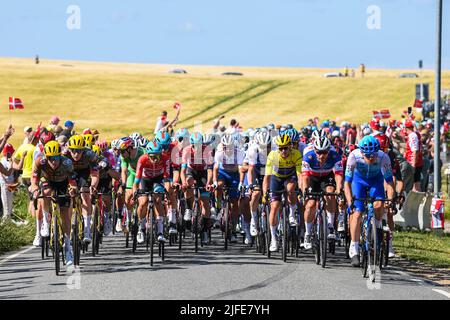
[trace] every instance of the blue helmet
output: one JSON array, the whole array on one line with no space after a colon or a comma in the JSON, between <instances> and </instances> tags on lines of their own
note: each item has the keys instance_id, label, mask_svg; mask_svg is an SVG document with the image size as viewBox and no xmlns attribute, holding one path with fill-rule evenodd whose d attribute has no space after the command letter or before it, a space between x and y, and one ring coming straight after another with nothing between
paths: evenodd
<instances>
[{"instance_id":1,"label":"blue helmet","mask_svg":"<svg viewBox=\"0 0 450 320\"><path fill-rule=\"evenodd\" d=\"M157 132L155 139L163 148L167 148L170 144L171 142L171 138L169 134L165 131L161 131L161 130Z\"/></svg>"},{"instance_id":2,"label":"blue helmet","mask_svg":"<svg viewBox=\"0 0 450 320\"><path fill-rule=\"evenodd\" d=\"M189 133L188 129L184 128L178 129L175 135L176 139L181 142L184 139L189 139Z\"/></svg>"},{"instance_id":3,"label":"blue helmet","mask_svg":"<svg viewBox=\"0 0 450 320\"><path fill-rule=\"evenodd\" d=\"M288 129L286 133L291 137L292 142L294 142L294 143L299 141L300 140L300 136L298 132L295 128L290 128L292 129Z\"/></svg>"},{"instance_id":4,"label":"blue helmet","mask_svg":"<svg viewBox=\"0 0 450 320\"><path fill-rule=\"evenodd\" d=\"M367 135L369 136L365 136L359 143L358 146L363 154L372 154L378 152L380 147L379 143L377 139L370 135Z\"/></svg>"},{"instance_id":5,"label":"blue helmet","mask_svg":"<svg viewBox=\"0 0 450 320\"><path fill-rule=\"evenodd\" d=\"M190 137L190 141L191 145L198 145L203 143L203 137L201 133L197 132L193 133L192 133Z\"/></svg>"},{"instance_id":6,"label":"blue helmet","mask_svg":"<svg viewBox=\"0 0 450 320\"><path fill-rule=\"evenodd\" d=\"M146 152L149 154L161 154L163 150L161 145L155 140L153 140L148 143L146 147Z\"/></svg>"}]
</instances>

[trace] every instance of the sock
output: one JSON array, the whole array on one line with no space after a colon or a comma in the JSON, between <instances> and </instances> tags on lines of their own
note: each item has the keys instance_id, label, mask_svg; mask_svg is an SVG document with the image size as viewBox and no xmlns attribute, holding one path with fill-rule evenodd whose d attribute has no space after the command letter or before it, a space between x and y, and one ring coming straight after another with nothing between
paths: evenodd
<instances>
[{"instance_id":1,"label":"sock","mask_svg":"<svg viewBox=\"0 0 450 320\"><path fill-rule=\"evenodd\" d=\"M36 223L36 236L40 236L40 231L42 223L42 220L38 220L37 218Z\"/></svg>"},{"instance_id":2,"label":"sock","mask_svg":"<svg viewBox=\"0 0 450 320\"><path fill-rule=\"evenodd\" d=\"M297 209L297 205L290 205L290 216L295 216L295 213Z\"/></svg>"},{"instance_id":3,"label":"sock","mask_svg":"<svg viewBox=\"0 0 450 320\"><path fill-rule=\"evenodd\" d=\"M257 211L253 212L252 213L252 221L256 222L258 220Z\"/></svg>"},{"instance_id":4,"label":"sock","mask_svg":"<svg viewBox=\"0 0 450 320\"><path fill-rule=\"evenodd\" d=\"M156 220L157 221L158 233L159 234L163 234L163 227L164 229L163 222L163 217L159 217L159 215Z\"/></svg>"},{"instance_id":5,"label":"sock","mask_svg":"<svg viewBox=\"0 0 450 320\"><path fill-rule=\"evenodd\" d=\"M43 211L43 216L44 216L43 220L43 224L46 225L48 224L49 218L48 220L49 216L49 212Z\"/></svg>"},{"instance_id":6,"label":"sock","mask_svg":"<svg viewBox=\"0 0 450 320\"><path fill-rule=\"evenodd\" d=\"M70 239L69 235L65 234L64 238L64 242L65 248L69 248L70 246Z\"/></svg>"},{"instance_id":7,"label":"sock","mask_svg":"<svg viewBox=\"0 0 450 320\"><path fill-rule=\"evenodd\" d=\"M86 216L88 217L84 217L84 226L87 234L88 233L90 232L91 220L92 216L90 215Z\"/></svg>"},{"instance_id":8,"label":"sock","mask_svg":"<svg viewBox=\"0 0 450 320\"><path fill-rule=\"evenodd\" d=\"M312 225L313 227L313 222L305 222L306 229L305 234L306 235L310 235L311 233Z\"/></svg>"},{"instance_id":9,"label":"sock","mask_svg":"<svg viewBox=\"0 0 450 320\"><path fill-rule=\"evenodd\" d=\"M334 227L334 223L335 213L332 213L328 211L325 212L327 212L328 222L329 225Z\"/></svg>"},{"instance_id":10,"label":"sock","mask_svg":"<svg viewBox=\"0 0 450 320\"><path fill-rule=\"evenodd\" d=\"M355 248L356 252L359 252L359 242L354 242L352 240L350 246Z\"/></svg>"},{"instance_id":11,"label":"sock","mask_svg":"<svg viewBox=\"0 0 450 320\"><path fill-rule=\"evenodd\" d=\"M141 230L145 230L146 218L144 218L140 220L140 228Z\"/></svg>"},{"instance_id":12,"label":"sock","mask_svg":"<svg viewBox=\"0 0 450 320\"><path fill-rule=\"evenodd\" d=\"M169 223L175 224L176 222L176 213L175 209L169 209L168 211Z\"/></svg>"},{"instance_id":13,"label":"sock","mask_svg":"<svg viewBox=\"0 0 450 320\"><path fill-rule=\"evenodd\" d=\"M277 227L275 226L270 226L272 240L275 241L276 241L276 237Z\"/></svg>"}]
</instances>

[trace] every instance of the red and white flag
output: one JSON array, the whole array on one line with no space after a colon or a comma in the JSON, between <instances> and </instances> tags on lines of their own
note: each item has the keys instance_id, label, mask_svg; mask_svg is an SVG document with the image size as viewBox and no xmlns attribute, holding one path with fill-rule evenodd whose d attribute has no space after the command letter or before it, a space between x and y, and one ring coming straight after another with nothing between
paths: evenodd
<instances>
[{"instance_id":1,"label":"red and white flag","mask_svg":"<svg viewBox=\"0 0 450 320\"><path fill-rule=\"evenodd\" d=\"M13 97L9 97L9 109L11 110L20 109L24 109L23 103L22 103L21 99Z\"/></svg>"},{"instance_id":2,"label":"red and white flag","mask_svg":"<svg viewBox=\"0 0 450 320\"><path fill-rule=\"evenodd\" d=\"M414 106L414 108L421 109L423 106L423 102L421 100L417 99L415 99Z\"/></svg>"},{"instance_id":3,"label":"red and white flag","mask_svg":"<svg viewBox=\"0 0 450 320\"><path fill-rule=\"evenodd\" d=\"M173 107L173 108L177 110L181 109L182 106L181 105L179 102L176 102Z\"/></svg>"},{"instance_id":4,"label":"red and white flag","mask_svg":"<svg viewBox=\"0 0 450 320\"><path fill-rule=\"evenodd\" d=\"M387 119L391 117L390 112L388 109L384 109L386 110L374 111L373 112L374 118L383 119Z\"/></svg>"}]
</instances>

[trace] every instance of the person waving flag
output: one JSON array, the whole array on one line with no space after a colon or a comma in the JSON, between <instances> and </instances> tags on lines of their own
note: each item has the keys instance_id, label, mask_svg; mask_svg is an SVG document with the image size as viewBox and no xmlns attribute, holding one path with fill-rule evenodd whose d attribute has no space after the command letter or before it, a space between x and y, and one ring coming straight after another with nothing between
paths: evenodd
<instances>
[{"instance_id":1,"label":"person waving flag","mask_svg":"<svg viewBox=\"0 0 450 320\"><path fill-rule=\"evenodd\" d=\"M22 109L24 109L24 107L21 99L13 97L9 97L9 110Z\"/></svg>"}]
</instances>

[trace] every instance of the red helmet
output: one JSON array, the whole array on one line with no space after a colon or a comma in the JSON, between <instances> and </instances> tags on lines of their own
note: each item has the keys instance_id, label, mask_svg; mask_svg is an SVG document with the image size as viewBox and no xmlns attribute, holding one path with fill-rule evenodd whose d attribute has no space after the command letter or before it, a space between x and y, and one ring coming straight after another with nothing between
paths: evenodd
<instances>
[{"instance_id":1,"label":"red helmet","mask_svg":"<svg viewBox=\"0 0 450 320\"><path fill-rule=\"evenodd\" d=\"M8 143L4 146L3 150L3 154L6 156L9 152L12 155L15 151L14 147L10 144Z\"/></svg>"},{"instance_id":2,"label":"red helmet","mask_svg":"<svg viewBox=\"0 0 450 320\"><path fill-rule=\"evenodd\" d=\"M96 144L101 150L101 151L105 151L108 147L108 145L107 141L97 141Z\"/></svg>"},{"instance_id":3,"label":"red helmet","mask_svg":"<svg viewBox=\"0 0 450 320\"><path fill-rule=\"evenodd\" d=\"M414 127L414 123L412 119L407 119L405 122L404 126L405 128L409 128Z\"/></svg>"},{"instance_id":4,"label":"red helmet","mask_svg":"<svg viewBox=\"0 0 450 320\"><path fill-rule=\"evenodd\" d=\"M40 141L45 145L46 143L50 141L55 140L55 137L53 133L49 131L46 131L42 133L40 137Z\"/></svg>"},{"instance_id":5,"label":"red helmet","mask_svg":"<svg viewBox=\"0 0 450 320\"><path fill-rule=\"evenodd\" d=\"M390 141L388 137L384 134L379 134L374 137L379 141L380 147L380 149L384 151L388 150L390 147Z\"/></svg>"},{"instance_id":6,"label":"red helmet","mask_svg":"<svg viewBox=\"0 0 450 320\"><path fill-rule=\"evenodd\" d=\"M376 119L372 119L370 122L370 125L371 129L376 130L378 131L380 128L380 121L377 117Z\"/></svg>"}]
</instances>

